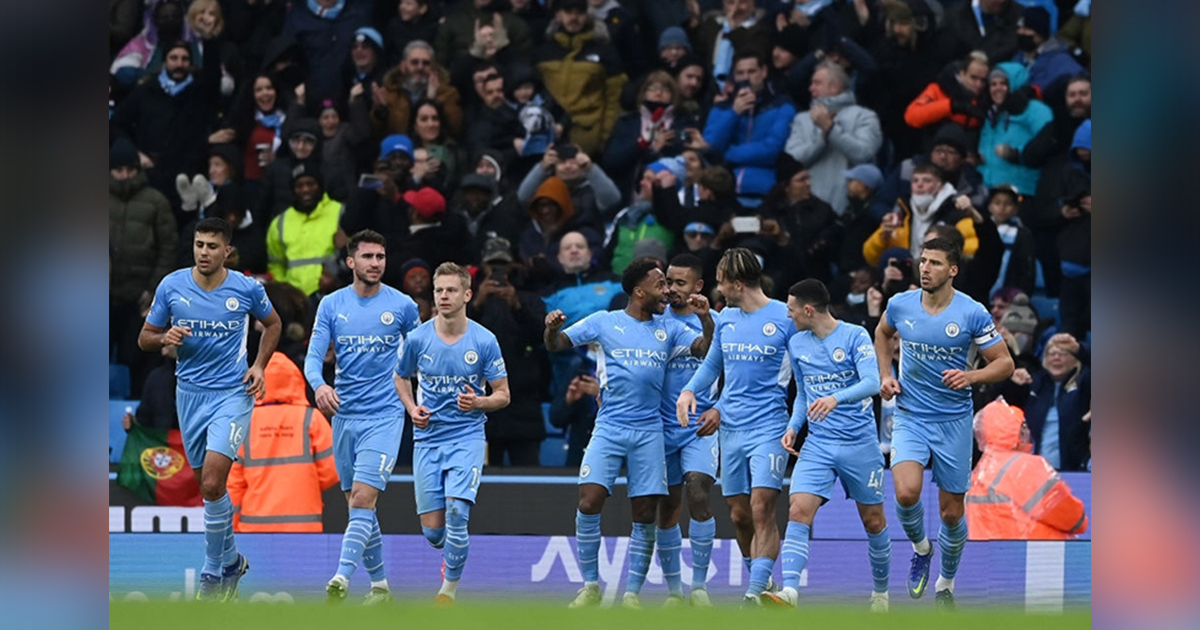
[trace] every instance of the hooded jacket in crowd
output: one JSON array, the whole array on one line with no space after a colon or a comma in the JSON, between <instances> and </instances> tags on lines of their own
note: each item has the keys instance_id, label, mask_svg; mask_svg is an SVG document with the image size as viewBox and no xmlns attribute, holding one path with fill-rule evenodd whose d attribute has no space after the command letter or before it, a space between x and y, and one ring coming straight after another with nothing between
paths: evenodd
<instances>
[{"instance_id":1,"label":"hooded jacket in crowd","mask_svg":"<svg viewBox=\"0 0 1200 630\"><path fill-rule=\"evenodd\" d=\"M179 239L176 222L166 198L157 190L149 186L148 180L144 173L138 172L133 178L121 181L109 177L110 301L129 303L136 302L145 290L152 293L163 277L175 268L175 255Z\"/></svg>"},{"instance_id":2,"label":"hooded jacket in crowd","mask_svg":"<svg viewBox=\"0 0 1200 630\"><path fill-rule=\"evenodd\" d=\"M569 135L570 141L590 156L599 156L620 112L620 93L627 80L618 54L610 43L607 29L602 22L590 18L582 32L573 35L566 33L557 21L553 21L547 31L546 39L534 54L534 65L543 78L546 89L572 118L572 127Z\"/></svg>"}]
</instances>

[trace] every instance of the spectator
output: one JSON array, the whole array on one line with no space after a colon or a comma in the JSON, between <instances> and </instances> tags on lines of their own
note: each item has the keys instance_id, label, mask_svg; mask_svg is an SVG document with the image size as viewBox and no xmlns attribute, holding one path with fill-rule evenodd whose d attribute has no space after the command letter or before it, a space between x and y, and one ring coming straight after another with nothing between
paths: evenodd
<instances>
[{"instance_id":1,"label":"spectator","mask_svg":"<svg viewBox=\"0 0 1200 630\"><path fill-rule=\"evenodd\" d=\"M133 392L139 392L147 374L141 369L141 353L137 345L137 338L141 325L141 313L150 305L155 288L163 277L173 269L178 239L177 225L166 198L150 186L140 167L137 148L126 139L118 139L109 151L109 224L110 276L109 301L110 345L116 345L118 362L131 368L134 383Z\"/></svg>"},{"instance_id":2,"label":"spectator","mask_svg":"<svg viewBox=\"0 0 1200 630\"><path fill-rule=\"evenodd\" d=\"M457 201L452 211L465 225L470 236L470 257L460 262L473 264L477 262L476 253L483 251L486 244L503 242L511 248L511 243L517 242L523 228L521 217L510 208L501 206L503 198L497 194L496 182L486 175L471 173L464 177L459 187Z\"/></svg>"},{"instance_id":3,"label":"spectator","mask_svg":"<svg viewBox=\"0 0 1200 630\"><path fill-rule=\"evenodd\" d=\"M702 19L696 3L694 10L689 4L690 17L687 24L698 55L704 61L708 75L715 79L718 89L723 90L726 82L732 78L735 82L744 80L732 76L736 70L736 57L750 49L762 49L765 42L771 41L772 28L764 11L757 8L755 0L723 0L722 12L710 14Z\"/></svg>"},{"instance_id":4,"label":"spectator","mask_svg":"<svg viewBox=\"0 0 1200 630\"><path fill-rule=\"evenodd\" d=\"M115 58L117 54L138 32L138 28L141 24L142 0L109 0L109 58Z\"/></svg>"},{"instance_id":5,"label":"spectator","mask_svg":"<svg viewBox=\"0 0 1200 630\"><path fill-rule=\"evenodd\" d=\"M562 310L567 318L568 326L595 312L605 310L615 295L621 291L619 280L616 275L602 268L599 264L585 235L579 232L567 232L560 241L556 257L558 271L555 279L545 298L546 312Z\"/></svg>"},{"instance_id":6,"label":"spectator","mask_svg":"<svg viewBox=\"0 0 1200 630\"><path fill-rule=\"evenodd\" d=\"M383 234L388 243L388 256L395 260L405 260L398 244L409 235L409 208L402 195L411 188L412 143L405 135L394 135L385 139L381 145L379 159L374 162L373 181L364 182L363 187L356 188L347 203L341 219L336 244L340 246L349 240L346 234L353 234L364 229L370 229ZM402 281L398 265L388 265L385 270L383 282L391 286L399 286Z\"/></svg>"},{"instance_id":7,"label":"spectator","mask_svg":"<svg viewBox=\"0 0 1200 630\"><path fill-rule=\"evenodd\" d=\"M281 91L274 76L262 72L245 85L236 98L226 126L210 135L207 140L212 144L234 143L240 146L242 159L245 169L243 177L255 187L263 178L265 169L273 160L277 151L286 140L283 128L288 118L289 100L286 94Z\"/></svg>"},{"instance_id":8,"label":"spectator","mask_svg":"<svg viewBox=\"0 0 1200 630\"><path fill-rule=\"evenodd\" d=\"M443 124L451 135L456 137L461 133L463 116L459 92L451 82L449 74L443 67L434 63L434 50L428 43L415 39L405 47L401 63L385 74L382 86L376 90L374 97L375 106L372 111L372 128L377 136L390 134L407 133L411 128L414 104L425 98L435 101L441 106L445 115Z\"/></svg>"},{"instance_id":9,"label":"spectator","mask_svg":"<svg viewBox=\"0 0 1200 630\"><path fill-rule=\"evenodd\" d=\"M1091 45L1090 0L1082 0L1075 4L1073 14L1062 27L1056 35L1072 47L1082 51L1084 59L1083 64L1090 67Z\"/></svg>"},{"instance_id":10,"label":"spectator","mask_svg":"<svg viewBox=\"0 0 1200 630\"><path fill-rule=\"evenodd\" d=\"M674 235L671 229L663 224L661 218L656 216L653 200L654 186L661 186L674 190L674 178L661 163L655 162L645 169L631 204L616 215L612 227L607 233L605 244L606 257L611 261L609 268L616 274L621 274L634 259L637 244L650 240L657 240L662 246L665 254L674 244ZM671 176L669 185L659 178Z\"/></svg>"},{"instance_id":11,"label":"spectator","mask_svg":"<svg viewBox=\"0 0 1200 630\"><path fill-rule=\"evenodd\" d=\"M177 383L175 373L177 358L176 346L164 346L161 351L162 363L149 371L139 396L135 389L131 396L140 400L134 415L126 413L122 418L123 427L127 433L135 420L142 427L164 431L179 430L179 424L175 395Z\"/></svg>"},{"instance_id":12,"label":"spectator","mask_svg":"<svg viewBox=\"0 0 1200 630\"><path fill-rule=\"evenodd\" d=\"M261 71L268 73L276 78L282 94L289 95L294 95L297 88L304 84L309 72L309 65L304 49L294 37L281 35L270 40L265 49Z\"/></svg>"},{"instance_id":13,"label":"spectator","mask_svg":"<svg viewBox=\"0 0 1200 630\"><path fill-rule=\"evenodd\" d=\"M670 178L663 177L654 189L655 214L662 219L663 223L675 232L676 240L682 242L687 226L699 223L707 226L716 234L729 220L733 216L741 211L734 193L735 182L732 175L726 168L719 166L701 168L695 177L695 203L690 206L681 204L674 186L669 184Z\"/></svg>"},{"instance_id":14,"label":"spectator","mask_svg":"<svg viewBox=\"0 0 1200 630\"><path fill-rule=\"evenodd\" d=\"M1025 145L1021 155L1021 163L1033 168L1043 168L1057 160L1065 160L1076 130L1081 123L1091 117L1091 80L1086 76L1080 75L1072 78L1067 82L1063 101L1050 104L1054 113L1051 123L1043 127L1041 131Z\"/></svg>"},{"instance_id":15,"label":"spectator","mask_svg":"<svg viewBox=\"0 0 1200 630\"><path fill-rule=\"evenodd\" d=\"M902 199L897 200L895 208L884 217L879 227L863 245L863 255L869 265L878 265L885 250L895 247L908 249L914 258L918 257L929 227L935 224L942 223L956 227L965 239L964 256L973 256L978 246L972 218L956 207L956 191L953 185L944 181L942 171L934 165L926 164L914 168L912 183L912 196L907 202Z\"/></svg>"},{"instance_id":16,"label":"spectator","mask_svg":"<svg viewBox=\"0 0 1200 630\"><path fill-rule=\"evenodd\" d=\"M505 78L497 73L493 73L484 81L482 99L470 108L468 117L471 123L467 130L466 142L468 149L474 152L490 149L515 156L526 141L526 130L519 119L516 108L505 99Z\"/></svg>"},{"instance_id":17,"label":"spectator","mask_svg":"<svg viewBox=\"0 0 1200 630\"><path fill-rule=\"evenodd\" d=\"M843 173L850 166L871 161L882 145L882 136L878 116L872 111L855 104L855 94L849 90L851 80L838 64L826 61L820 64L812 76L812 81L809 89L813 99L811 109L796 115L792 123L785 150L793 159L806 166L812 178L812 193L829 204L838 216L846 211L847 199Z\"/></svg>"},{"instance_id":18,"label":"spectator","mask_svg":"<svg viewBox=\"0 0 1200 630\"><path fill-rule=\"evenodd\" d=\"M1000 239L1005 249L998 277L990 291L993 295L1003 287L1015 287L1028 294L1033 294L1036 277L1035 247L1032 233L1016 215L1021 199L1017 189L1009 185L1001 185L992 189L988 207L989 214L997 227Z\"/></svg>"},{"instance_id":19,"label":"spectator","mask_svg":"<svg viewBox=\"0 0 1200 630\"><path fill-rule=\"evenodd\" d=\"M316 120L309 118L294 118L286 124L281 135L286 139L286 146L281 146L278 151L266 151L273 155L263 174L257 207L259 216L269 219L277 216L291 206L293 201L294 170L301 163L311 160L324 175L321 154L317 150L321 135L320 125Z\"/></svg>"},{"instance_id":20,"label":"spectator","mask_svg":"<svg viewBox=\"0 0 1200 630\"><path fill-rule=\"evenodd\" d=\"M532 49L529 28L521 19L515 16L501 0L460 0L447 8L445 20L439 25L435 45L438 56L438 62L445 67L452 67L457 60L467 55L475 40L476 29L481 25L493 25L494 15L500 15L501 23L513 55L519 59L527 59Z\"/></svg>"},{"instance_id":21,"label":"spectator","mask_svg":"<svg viewBox=\"0 0 1200 630\"><path fill-rule=\"evenodd\" d=\"M712 101L708 94L709 89L708 76L705 72L703 64L699 58L693 55L688 55L677 64L677 70L673 75L679 87L680 100L678 107L683 114L696 117L698 126L702 126L708 116L708 103Z\"/></svg>"},{"instance_id":22,"label":"spectator","mask_svg":"<svg viewBox=\"0 0 1200 630\"><path fill-rule=\"evenodd\" d=\"M234 251L226 259L226 267L239 272L262 275L267 273L266 227L269 221L263 217L256 217L250 212L248 200L241 186L234 184L225 186L220 189L212 206L205 209L204 216L217 216L225 219L234 228L230 244ZM190 228L186 233L192 233Z\"/></svg>"},{"instance_id":23,"label":"spectator","mask_svg":"<svg viewBox=\"0 0 1200 630\"><path fill-rule=\"evenodd\" d=\"M998 64L989 75L990 107L980 135L979 152L982 163L979 168L985 186L991 188L1003 184L1011 184L1024 191L1036 190L1040 170L1020 164L1021 153L1027 143L1041 131L1053 118L1050 108L1039 101L1030 99L1021 91L1026 79L1025 69L1018 64L1008 62Z\"/></svg>"},{"instance_id":24,"label":"spectator","mask_svg":"<svg viewBox=\"0 0 1200 630\"><path fill-rule=\"evenodd\" d=\"M434 269L443 262L463 261L471 257L469 232L457 214L446 214L446 202L442 194L432 187L421 187L404 193L403 198L409 207L409 233L398 242L397 249L403 258L415 257L424 260Z\"/></svg>"},{"instance_id":25,"label":"spectator","mask_svg":"<svg viewBox=\"0 0 1200 630\"><path fill-rule=\"evenodd\" d=\"M552 175L542 183L529 206L530 224L523 230L518 247L521 259L538 277L554 270L554 263L549 262L557 259L560 248L560 240L568 233L574 231L583 235L589 251L594 248L598 251L602 246L602 238L600 233L578 217L569 188L563 180Z\"/></svg>"},{"instance_id":26,"label":"spectator","mask_svg":"<svg viewBox=\"0 0 1200 630\"><path fill-rule=\"evenodd\" d=\"M320 132L318 143L321 147L322 170L329 182L332 197L344 201L348 200L355 187L358 172L356 165L360 149L369 134L369 123L366 109L359 103L353 101L349 107L351 112L348 123L343 117L341 108L331 99L326 99L321 103L318 121Z\"/></svg>"},{"instance_id":27,"label":"spectator","mask_svg":"<svg viewBox=\"0 0 1200 630\"><path fill-rule=\"evenodd\" d=\"M938 75L937 80L929 84L904 112L904 122L916 129L931 129L945 121L970 129L977 129L988 115L983 103L983 87L987 85L988 59L982 52L974 51L963 61L947 65Z\"/></svg>"},{"instance_id":28,"label":"spectator","mask_svg":"<svg viewBox=\"0 0 1200 630\"><path fill-rule=\"evenodd\" d=\"M1067 540L1087 530L1088 521L1083 503L1071 494L1070 489L1044 457L1028 454L1030 429L1021 410L1000 400L989 404L976 417L974 431L983 455L971 474L972 483L965 499L965 512L971 540Z\"/></svg>"},{"instance_id":29,"label":"spectator","mask_svg":"<svg viewBox=\"0 0 1200 630\"><path fill-rule=\"evenodd\" d=\"M535 50L544 41L545 35L552 20L552 15L550 9L550 3L544 3L539 0L509 0L512 8L512 16L518 18L527 25L527 29L529 33L531 42L531 50Z\"/></svg>"},{"instance_id":30,"label":"spectator","mask_svg":"<svg viewBox=\"0 0 1200 630\"><path fill-rule=\"evenodd\" d=\"M895 162L902 161L922 150L920 132L909 126L904 119L905 110L937 76L942 66L934 40L935 17L925 0L884 0L882 4L884 33L869 49L879 66L881 101L878 111L884 136L892 142Z\"/></svg>"},{"instance_id":31,"label":"spectator","mask_svg":"<svg viewBox=\"0 0 1200 630\"><path fill-rule=\"evenodd\" d=\"M173 182L177 173L192 173L204 160L208 124L216 110L220 86L220 58L218 45L206 47L204 69L193 77L191 47L181 39L165 46L163 68L156 79L142 83L114 110L110 125L118 134L128 137L139 149L140 166L147 176L151 185L167 196L176 208L179 200Z\"/></svg>"},{"instance_id":32,"label":"spectator","mask_svg":"<svg viewBox=\"0 0 1200 630\"><path fill-rule=\"evenodd\" d=\"M283 353L275 352L265 368L266 395L256 401L244 441L230 470L228 489L234 512L233 528L235 532L321 532L324 504L321 493L337 484L338 477L333 458L333 437L329 421L307 401L304 377L299 368Z\"/></svg>"},{"instance_id":33,"label":"spectator","mask_svg":"<svg viewBox=\"0 0 1200 630\"><path fill-rule=\"evenodd\" d=\"M432 316L432 283L431 279L432 269L424 260L417 258L412 258L403 263L400 269L401 281L399 285L402 292L410 296L418 305L420 318L422 322L428 321Z\"/></svg>"},{"instance_id":34,"label":"spectator","mask_svg":"<svg viewBox=\"0 0 1200 630\"><path fill-rule=\"evenodd\" d=\"M142 30L125 44L111 64L109 73L115 76L119 85L127 87L136 84L144 73L155 74L160 70L168 51L163 46L171 45L180 40L188 41L190 54L197 56L198 50L191 45L196 41L196 36L186 24L184 4L179 0L148 0L144 15Z\"/></svg>"},{"instance_id":35,"label":"spectator","mask_svg":"<svg viewBox=\"0 0 1200 630\"><path fill-rule=\"evenodd\" d=\"M803 104L807 108L810 95L807 91L812 79L812 75L818 65L828 62L841 68L847 77L845 90L852 92L858 104L872 110L878 107L880 102L878 67L877 63L865 49L848 37L839 34L835 28L828 26L821 30L822 35L812 52L802 56L801 60L791 68L789 84L804 90L795 102L798 108Z\"/></svg>"},{"instance_id":36,"label":"spectator","mask_svg":"<svg viewBox=\"0 0 1200 630\"><path fill-rule=\"evenodd\" d=\"M734 175L739 202L748 207L756 207L775 184L775 165L788 137L789 128L795 115L795 109L786 97L772 94L766 82L767 64L758 52L743 51L734 56L733 69L734 81L729 88L715 99L703 133L703 141L722 156Z\"/></svg>"},{"instance_id":37,"label":"spectator","mask_svg":"<svg viewBox=\"0 0 1200 630\"><path fill-rule=\"evenodd\" d=\"M575 216L578 223L598 232L602 231L620 209L621 193L602 168L594 163L582 148L570 143L559 143L545 153L541 161L531 169L518 188L518 200L523 204L535 201L535 192L540 194L541 186L552 177L556 177L566 184L569 190Z\"/></svg>"},{"instance_id":38,"label":"spectator","mask_svg":"<svg viewBox=\"0 0 1200 630\"><path fill-rule=\"evenodd\" d=\"M317 291L324 262L335 254L334 239L343 205L334 201L325 193L323 179L314 159L298 163L293 173L293 205L272 221L267 233L268 269L275 280L292 285L309 295Z\"/></svg>"},{"instance_id":39,"label":"spectator","mask_svg":"<svg viewBox=\"0 0 1200 630\"><path fill-rule=\"evenodd\" d=\"M988 58L997 60L1010 59L1018 51L1017 28L1023 8L1014 0L978 0L978 2L960 2L946 9L942 25L940 46L943 60L958 58L973 50L982 51Z\"/></svg>"},{"instance_id":40,"label":"spectator","mask_svg":"<svg viewBox=\"0 0 1200 630\"><path fill-rule=\"evenodd\" d=\"M643 82L637 98L637 109L617 119L612 137L604 153L601 162L620 190L631 190L634 186L634 176L642 168L660 158L678 155L683 149L682 138L685 129L697 127L698 119L679 111L679 89L674 79L667 72L660 70L650 73Z\"/></svg>"},{"instance_id":41,"label":"spectator","mask_svg":"<svg viewBox=\"0 0 1200 630\"><path fill-rule=\"evenodd\" d=\"M1062 275L1060 311L1063 331L1081 338L1090 330L1091 298L1090 284L1091 246L1091 120L1079 126L1072 146L1073 160L1061 177L1066 193L1062 198L1061 213L1065 220L1057 236L1057 242Z\"/></svg>"},{"instance_id":42,"label":"spectator","mask_svg":"<svg viewBox=\"0 0 1200 630\"><path fill-rule=\"evenodd\" d=\"M553 97L545 90L540 78L532 66L519 65L511 70L510 78L505 80L505 93L510 103L517 110L517 117L521 124L523 138L513 144L521 158L518 162L520 172L525 172L559 139L565 137L571 119Z\"/></svg>"},{"instance_id":43,"label":"spectator","mask_svg":"<svg viewBox=\"0 0 1200 630\"><path fill-rule=\"evenodd\" d=\"M657 66L669 73L676 74L682 69L682 64L692 55L693 49L687 34L682 27L672 26L662 31L659 36L657 49L658 53Z\"/></svg>"},{"instance_id":44,"label":"spectator","mask_svg":"<svg viewBox=\"0 0 1200 630\"><path fill-rule=\"evenodd\" d=\"M501 14L495 12L489 22L476 22L474 29L474 38L467 54L456 59L449 67L451 75L456 80L456 86L467 73L480 68L480 63L494 64L499 68L508 68L517 63L526 63L527 56L519 56L513 51L504 28Z\"/></svg>"},{"instance_id":45,"label":"spectator","mask_svg":"<svg viewBox=\"0 0 1200 630\"><path fill-rule=\"evenodd\" d=\"M1018 52L1013 59L1028 69L1030 85L1041 95L1057 80L1080 74L1084 71L1071 54L1068 44L1062 38L1052 36L1050 15L1044 8L1037 6L1027 6L1023 10L1017 31Z\"/></svg>"},{"instance_id":46,"label":"spectator","mask_svg":"<svg viewBox=\"0 0 1200 630\"><path fill-rule=\"evenodd\" d=\"M343 71L341 91L337 96L341 99L357 86L361 85L364 91L372 89L373 85L381 84L384 75L388 67L385 60L383 36L375 29L365 25L354 32L354 38L350 48L348 64Z\"/></svg>"},{"instance_id":47,"label":"spectator","mask_svg":"<svg viewBox=\"0 0 1200 630\"><path fill-rule=\"evenodd\" d=\"M631 12L616 0L587 0L587 13L596 21L604 24L610 36L610 41L620 58L621 66L628 77L642 76L650 66L650 61L653 57L653 50L652 46L654 33L645 33Z\"/></svg>"},{"instance_id":48,"label":"spectator","mask_svg":"<svg viewBox=\"0 0 1200 630\"><path fill-rule=\"evenodd\" d=\"M561 465L574 468L581 464L584 451L590 440L598 408L601 389L596 376L596 365L584 355L573 353L568 358L565 366L562 370L562 383L552 380L550 422L554 426L567 431L567 449L565 461ZM559 461L550 465L560 465Z\"/></svg>"},{"instance_id":49,"label":"spectator","mask_svg":"<svg viewBox=\"0 0 1200 630\"><path fill-rule=\"evenodd\" d=\"M217 144L209 148L206 173L209 183L218 191L224 186L234 183L240 183L242 179L242 162L237 147L231 144Z\"/></svg>"},{"instance_id":50,"label":"spectator","mask_svg":"<svg viewBox=\"0 0 1200 630\"><path fill-rule=\"evenodd\" d=\"M283 35L294 39L304 50L310 72L304 87L305 97L319 103L326 98L342 98L342 69L348 60L357 29L370 25L370 3L365 0L313 0L302 5L294 5L284 22Z\"/></svg>"},{"instance_id":51,"label":"spectator","mask_svg":"<svg viewBox=\"0 0 1200 630\"><path fill-rule=\"evenodd\" d=\"M809 53L809 43L806 31L795 24L790 24L783 29L774 31L771 52L771 67L769 73L769 80L775 87L776 92L786 94L792 99L794 105L808 104L810 97L807 91L811 73L816 63L815 56Z\"/></svg>"},{"instance_id":52,"label":"spectator","mask_svg":"<svg viewBox=\"0 0 1200 630\"><path fill-rule=\"evenodd\" d=\"M477 278L477 287L469 307L470 316L497 336L510 376L510 389L522 394L513 400L516 407L490 412L486 427L489 452L488 462L494 466L504 466L506 454L512 466L533 467L539 464L540 443L545 436L541 404L546 394L546 383L549 373L544 347L541 342L545 311L540 298L529 291L518 289L510 243L505 238L494 238L485 242L482 250L474 253L482 262Z\"/></svg>"},{"instance_id":53,"label":"spectator","mask_svg":"<svg viewBox=\"0 0 1200 630\"><path fill-rule=\"evenodd\" d=\"M243 62L237 46L227 39L217 42L224 32L225 24L221 6L218 0L192 0L188 8L186 19L187 27L197 35L196 56L201 56L204 46L209 45L221 46L222 71L221 82L221 95L227 97L232 95L236 86L235 78L243 75Z\"/></svg>"},{"instance_id":54,"label":"spectator","mask_svg":"<svg viewBox=\"0 0 1200 630\"><path fill-rule=\"evenodd\" d=\"M882 192L885 198L906 197L911 193L911 181L914 168L919 164L928 163L938 167L947 181L952 183L959 194L968 196L974 206L983 207L987 200L987 189L983 184L983 179L976 167L968 161L968 152L969 140L966 132L959 125L948 124L941 127L933 139L929 154L915 156L904 161L885 184Z\"/></svg>"},{"instance_id":55,"label":"spectator","mask_svg":"<svg viewBox=\"0 0 1200 630\"><path fill-rule=\"evenodd\" d=\"M386 50L390 52L389 66L394 66L402 62L402 51L413 41L435 42L439 22L439 16L436 11L430 11L429 0L399 0L397 8L397 14L389 20L386 30Z\"/></svg>"},{"instance_id":56,"label":"spectator","mask_svg":"<svg viewBox=\"0 0 1200 630\"><path fill-rule=\"evenodd\" d=\"M787 266L792 273L781 273L779 285L788 287L806 277L816 278L827 284L832 282L832 266L836 261L843 235L843 231L837 215L830 205L816 195L810 171L802 169L791 176L786 182L782 182L762 206L764 216L777 220L782 231L779 241L782 252L791 263Z\"/></svg>"},{"instance_id":57,"label":"spectator","mask_svg":"<svg viewBox=\"0 0 1200 630\"><path fill-rule=\"evenodd\" d=\"M435 101L424 99L417 102L414 108L415 115L410 135L414 141L414 177L419 174L421 181L442 191L452 191L460 178L465 159L461 150L444 125L445 115L440 105ZM422 165L415 152L423 150L427 153L427 161Z\"/></svg>"},{"instance_id":58,"label":"spectator","mask_svg":"<svg viewBox=\"0 0 1200 630\"><path fill-rule=\"evenodd\" d=\"M883 178L878 168L872 164L861 164L843 173L847 194L847 208L840 218L843 234L837 253L836 263L839 270L843 271L863 268L866 263L863 257L863 245L875 230L883 216L890 208L877 192L882 184Z\"/></svg>"},{"instance_id":59,"label":"spectator","mask_svg":"<svg viewBox=\"0 0 1200 630\"><path fill-rule=\"evenodd\" d=\"M569 139L586 154L600 154L611 133L620 111L619 96L627 78L604 23L587 14L587 0L561 0L555 4L555 18L548 30L546 39L534 54L535 66L542 77L546 88L572 119Z\"/></svg>"},{"instance_id":60,"label":"spectator","mask_svg":"<svg viewBox=\"0 0 1200 630\"><path fill-rule=\"evenodd\" d=\"M1069 334L1061 333L1052 337L1046 346L1042 362L1043 369L1032 374L1024 369L1015 370L1011 379L1021 393L1027 392L1024 407L1035 451L1047 460L1054 469L1065 471L1084 471L1090 461L1090 418L1091 392L1090 349Z\"/></svg>"}]
</instances>

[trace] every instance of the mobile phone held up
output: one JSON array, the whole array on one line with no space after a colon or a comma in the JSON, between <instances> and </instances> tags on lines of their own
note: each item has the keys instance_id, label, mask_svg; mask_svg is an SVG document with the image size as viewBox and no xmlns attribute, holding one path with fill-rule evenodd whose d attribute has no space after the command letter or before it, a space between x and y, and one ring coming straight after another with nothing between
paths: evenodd
<instances>
[{"instance_id":1,"label":"mobile phone held up","mask_svg":"<svg viewBox=\"0 0 1200 630\"><path fill-rule=\"evenodd\" d=\"M761 229L761 222L759 218L755 216L740 216L731 218L731 225L735 233L758 233Z\"/></svg>"},{"instance_id":2,"label":"mobile phone held up","mask_svg":"<svg viewBox=\"0 0 1200 630\"><path fill-rule=\"evenodd\" d=\"M360 177L358 183L358 187L363 189L374 190L382 188L384 184L384 180L383 177L377 175L364 173Z\"/></svg>"}]
</instances>

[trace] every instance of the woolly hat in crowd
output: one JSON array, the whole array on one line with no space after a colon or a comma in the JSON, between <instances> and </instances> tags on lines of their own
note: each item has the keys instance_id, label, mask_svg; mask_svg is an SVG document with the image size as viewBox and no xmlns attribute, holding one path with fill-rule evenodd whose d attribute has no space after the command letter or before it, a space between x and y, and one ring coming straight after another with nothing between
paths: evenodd
<instances>
[{"instance_id":1,"label":"woolly hat in crowd","mask_svg":"<svg viewBox=\"0 0 1200 630\"><path fill-rule=\"evenodd\" d=\"M953 123L949 123L942 126L935 135L931 148L933 149L939 146L947 146L954 149L962 156L968 155L968 143L965 130L959 125Z\"/></svg>"},{"instance_id":2,"label":"woolly hat in crowd","mask_svg":"<svg viewBox=\"0 0 1200 630\"><path fill-rule=\"evenodd\" d=\"M643 238L635 243L633 247L631 260L638 260L644 258L649 258L665 262L667 258L667 252L664 244L656 238Z\"/></svg>"},{"instance_id":3,"label":"woolly hat in crowd","mask_svg":"<svg viewBox=\"0 0 1200 630\"><path fill-rule=\"evenodd\" d=\"M114 169L126 166L140 169L140 160L136 146L128 139L121 137L116 140L110 148L109 159L109 168Z\"/></svg>"},{"instance_id":4,"label":"woolly hat in crowd","mask_svg":"<svg viewBox=\"0 0 1200 630\"><path fill-rule=\"evenodd\" d=\"M377 30L371 27L360 27L354 33L354 42L368 42L373 43L378 52L382 52L384 47L383 38Z\"/></svg>"},{"instance_id":5,"label":"woolly hat in crowd","mask_svg":"<svg viewBox=\"0 0 1200 630\"><path fill-rule=\"evenodd\" d=\"M316 159L311 158L300 161L292 170L292 182L294 186L296 181L303 177L312 177L323 190L324 188L324 180L319 166L319 162Z\"/></svg>"},{"instance_id":6,"label":"woolly hat in crowd","mask_svg":"<svg viewBox=\"0 0 1200 630\"><path fill-rule=\"evenodd\" d=\"M681 185L686 178L686 170L685 161L682 156L675 156L660 159L647 165L647 168L657 174L664 171L670 172L677 180L677 185Z\"/></svg>"},{"instance_id":7,"label":"woolly hat in crowd","mask_svg":"<svg viewBox=\"0 0 1200 630\"><path fill-rule=\"evenodd\" d=\"M692 52L692 46L684 30L678 26L671 26L663 31L659 38L658 49L660 52L665 48L669 46L680 46L686 49L689 53Z\"/></svg>"},{"instance_id":8,"label":"woolly hat in crowd","mask_svg":"<svg viewBox=\"0 0 1200 630\"><path fill-rule=\"evenodd\" d=\"M1024 8L1019 26L1023 26L1032 30L1043 38L1043 40L1050 38L1051 30L1049 13L1043 8L1039 6L1029 6Z\"/></svg>"},{"instance_id":9,"label":"woolly hat in crowd","mask_svg":"<svg viewBox=\"0 0 1200 630\"><path fill-rule=\"evenodd\" d=\"M413 258L406 261L401 267L401 278L406 279L409 273L415 269L422 269L428 273L432 274L432 269L428 263L422 259L418 258Z\"/></svg>"},{"instance_id":10,"label":"woolly hat in crowd","mask_svg":"<svg viewBox=\"0 0 1200 630\"><path fill-rule=\"evenodd\" d=\"M867 187L874 191L879 189L883 182L883 176L879 168L872 164L866 163L857 165L850 169L844 171L843 173L845 180L857 180Z\"/></svg>"},{"instance_id":11,"label":"woolly hat in crowd","mask_svg":"<svg viewBox=\"0 0 1200 630\"><path fill-rule=\"evenodd\" d=\"M475 173L469 173L463 177L459 185L460 190L471 188L483 190L492 195L496 194L497 183L491 176Z\"/></svg>"}]
</instances>

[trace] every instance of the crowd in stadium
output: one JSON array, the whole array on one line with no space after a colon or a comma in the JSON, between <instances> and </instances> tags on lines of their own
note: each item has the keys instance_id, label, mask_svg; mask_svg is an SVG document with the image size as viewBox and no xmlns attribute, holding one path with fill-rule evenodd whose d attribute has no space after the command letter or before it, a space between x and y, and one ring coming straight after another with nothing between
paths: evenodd
<instances>
[{"instance_id":1,"label":"crowd in stadium","mask_svg":"<svg viewBox=\"0 0 1200 630\"><path fill-rule=\"evenodd\" d=\"M1000 396L1024 409L1035 450L1059 470L1090 470L1090 183L1091 161L1090 0L220 0L110 0L110 361L131 375L122 397L142 400L136 421L165 429L175 422L172 353L143 354L136 344L155 288L167 273L192 264L192 227L204 217L224 217L234 228L228 269L260 279L284 323L279 349L301 366L319 300L351 281L343 246L359 230L371 229L387 237L386 283L411 296L429 319L432 270L448 260L471 268L474 292L467 314L497 335L508 370L512 405L488 415L489 465L578 465L596 414L595 360L585 349L548 353L542 342L545 313L560 308L571 322L626 304L618 276L632 261L649 256L665 266L678 253L692 253L705 263L704 287L717 309L715 263L729 247L747 247L759 256L766 295L781 300L799 279L817 278L829 285L837 317L874 330L891 296L914 287L914 258L927 238L951 238L965 255L953 285L988 308L1018 366L1010 381L974 389L976 409ZM538 455L548 425L566 431L565 452L552 462ZM881 445L887 453L892 406L876 398Z\"/></svg>"}]
</instances>

